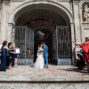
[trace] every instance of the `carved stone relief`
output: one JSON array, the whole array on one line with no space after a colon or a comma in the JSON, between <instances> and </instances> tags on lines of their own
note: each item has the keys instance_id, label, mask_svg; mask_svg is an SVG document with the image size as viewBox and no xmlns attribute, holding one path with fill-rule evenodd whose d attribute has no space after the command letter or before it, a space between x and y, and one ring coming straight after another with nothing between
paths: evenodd
<instances>
[{"instance_id":1,"label":"carved stone relief","mask_svg":"<svg viewBox=\"0 0 89 89\"><path fill-rule=\"evenodd\" d=\"M85 22L89 22L89 4L84 4L83 7L83 21Z\"/></svg>"}]
</instances>

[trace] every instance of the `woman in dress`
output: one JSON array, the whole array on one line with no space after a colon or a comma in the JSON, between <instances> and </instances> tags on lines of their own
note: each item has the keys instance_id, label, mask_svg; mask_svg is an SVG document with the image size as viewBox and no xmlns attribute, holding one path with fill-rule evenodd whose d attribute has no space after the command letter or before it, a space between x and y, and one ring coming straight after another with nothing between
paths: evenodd
<instances>
[{"instance_id":1,"label":"woman in dress","mask_svg":"<svg viewBox=\"0 0 89 89\"><path fill-rule=\"evenodd\" d=\"M16 68L18 64L16 63L18 63L18 59L17 54L14 54L14 65Z\"/></svg>"},{"instance_id":2,"label":"woman in dress","mask_svg":"<svg viewBox=\"0 0 89 89\"><path fill-rule=\"evenodd\" d=\"M44 61L43 54L44 48L43 50L43 45L41 44L39 48L38 46L37 57L34 67L36 68L40 68L38 69L43 68L44 68Z\"/></svg>"},{"instance_id":3,"label":"woman in dress","mask_svg":"<svg viewBox=\"0 0 89 89\"><path fill-rule=\"evenodd\" d=\"M16 54L15 49L14 50L12 42L10 42L8 43L9 53L9 69L12 69L12 66L14 66L14 54Z\"/></svg>"},{"instance_id":4,"label":"woman in dress","mask_svg":"<svg viewBox=\"0 0 89 89\"><path fill-rule=\"evenodd\" d=\"M7 53L8 48L7 45L7 41L3 41L3 44L1 50L1 71L6 71L6 65Z\"/></svg>"},{"instance_id":5,"label":"woman in dress","mask_svg":"<svg viewBox=\"0 0 89 89\"><path fill-rule=\"evenodd\" d=\"M16 53L14 55L14 67L17 67L18 63L18 56L17 58L18 54ZM15 51L14 49L14 52L16 52L16 50L18 47L14 47Z\"/></svg>"}]
</instances>

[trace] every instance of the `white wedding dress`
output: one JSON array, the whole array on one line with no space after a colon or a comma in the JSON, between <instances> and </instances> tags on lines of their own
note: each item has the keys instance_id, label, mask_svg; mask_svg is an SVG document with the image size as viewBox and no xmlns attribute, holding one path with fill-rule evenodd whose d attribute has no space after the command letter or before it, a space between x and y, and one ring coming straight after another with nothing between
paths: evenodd
<instances>
[{"instance_id":1,"label":"white wedding dress","mask_svg":"<svg viewBox=\"0 0 89 89\"><path fill-rule=\"evenodd\" d=\"M34 67L39 69L44 68L44 64L43 51L45 49L40 48L39 51L41 51L37 53L37 57Z\"/></svg>"}]
</instances>

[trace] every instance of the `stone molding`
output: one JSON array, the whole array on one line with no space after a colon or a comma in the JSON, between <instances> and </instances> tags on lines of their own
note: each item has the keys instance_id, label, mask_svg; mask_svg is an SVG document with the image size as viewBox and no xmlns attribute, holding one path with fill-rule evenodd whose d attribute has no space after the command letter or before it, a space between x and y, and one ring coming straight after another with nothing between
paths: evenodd
<instances>
[{"instance_id":1,"label":"stone molding","mask_svg":"<svg viewBox=\"0 0 89 89\"><path fill-rule=\"evenodd\" d=\"M47 4L55 6L61 9L69 16L71 24L72 22L73 24L73 18L71 12L61 4L59 2L51 0L44 1L40 1L40 2L35 1L31 0L33 1L28 1L21 4L14 9L12 13L12 18L11 16L12 19L10 20L13 20L13 15L15 15L15 13L16 13L23 8L29 5L33 5L36 4L34 5L38 4L36 5L40 4L38 5L43 4Z\"/></svg>"}]
</instances>

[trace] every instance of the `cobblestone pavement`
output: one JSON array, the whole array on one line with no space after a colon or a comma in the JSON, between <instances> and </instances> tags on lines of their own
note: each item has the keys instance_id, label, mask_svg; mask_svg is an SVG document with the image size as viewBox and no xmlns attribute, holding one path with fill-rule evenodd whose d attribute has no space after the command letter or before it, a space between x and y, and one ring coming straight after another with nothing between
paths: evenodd
<instances>
[{"instance_id":1,"label":"cobblestone pavement","mask_svg":"<svg viewBox=\"0 0 89 89\"><path fill-rule=\"evenodd\" d=\"M77 68L73 66L61 66L49 65L49 68L40 69L36 69L30 66L23 66L25 65L21 66L15 67L13 69L9 70L9 69L5 72L0 72L0 81L77 81L81 80L79 81L89 80L89 75L86 71L86 69L83 71L81 71L77 70Z\"/></svg>"},{"instance_id":2,"label":"cobblestone pavement","mask_svg":"<svg viewBox=\"0 0 89 89\"><path fill-rule=\"evenodd\" d=\"M0 84L0 89L89 89L89 84L88 83L84 84L77 84L71 83L73 84Z\"/></svg>"}]
</instances>

